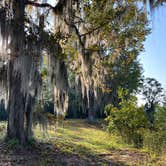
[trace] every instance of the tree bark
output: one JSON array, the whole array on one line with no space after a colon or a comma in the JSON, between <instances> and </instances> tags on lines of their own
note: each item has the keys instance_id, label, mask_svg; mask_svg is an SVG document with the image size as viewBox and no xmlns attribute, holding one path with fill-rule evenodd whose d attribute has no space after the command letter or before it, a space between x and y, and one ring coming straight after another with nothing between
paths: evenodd
<instances>
[{"instance_id":1,"label":"tree bark","mask_svg":"<svg viewBox=\"0 0 166 166\"><path fill-rule=\"evenodd\" d=\"M18 139L22 145L23 144L25 143L24 123L24 115L25 103L25 99L23 94L21 91L21 73L19 73L15 74L13 71L14 62L10 62L9 77L9 96L8 111L9 115L8 122L8 128L7 135L9 139Z\"/></svg>"},{"instance_id":2,"label":"tree bark","mask_svg":"<svg viewBox=\"0 0 166 166\"><path fill-rule=\"evenodd\" d=\"M33 134L32 129L32 125L33 111L33 107L35 100L35 98L30 95L28 95L26 103L26 111L25 116L26 114L26 122L25 131L26 135L24 136L26 136L26 140L27 140L31 139Z\"/></svg>"},{"instance_id":3,"label":"tree bark","mask_svg":"<svg viewBox=\"0 0 166 166\"><path fill-rule=\"evenodd\" d=\"M24 144L25 142L24 120L25 106L25 95L22 89L22 83L23 77L27 77L28 76L22 74L20 70L21 69L20 65L22 65L21 61L22 63L21 57L23 56L24 52L24 35L25 37L24 30L24 16L25 4L24 0L12 0L13 16L13 20L12 31L10 48L11 50L11 59L9 65L8 73L9 85L9 96L8 111L9 115L8 122L8 126L7 137L10 139L18 139L21 144Z\"/></svg>"},{"instance_id":4,"label":"tree bark","mask_svg":"<svg viewBox=\"0 0 166 166\"><path fill-rule=\"evenodd\" d=\"M95 121L96 117L96 111L94 105L95 105L94 101L95 97L94 94L94 90L92 86L89 90L89 101L88 116L88 120L91 122Z\"/></svg>"}]
</instances>

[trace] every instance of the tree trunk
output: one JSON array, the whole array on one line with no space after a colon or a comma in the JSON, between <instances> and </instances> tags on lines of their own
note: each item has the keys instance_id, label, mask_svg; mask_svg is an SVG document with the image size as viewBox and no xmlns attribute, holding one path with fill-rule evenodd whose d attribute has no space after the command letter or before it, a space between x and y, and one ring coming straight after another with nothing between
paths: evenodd
<instances>
[{"instance_id":1,"label":"tree trunk","mask_svg":"<svg viewBox=\"0 0 166 166\"><path fill-rule=\"evenodd\" d=\"M16 73L13 71L14 62L10 62L9 77L9 98L8 109L9 113L8 124L8 128L7 135L9 139L18 139L22 145L23 144L25 143L24 123L24 115L25 103L25 99L23 94L21 91L21 73L14 74Z\"/></svg>"},{"instance_id":2,"label":"tree trunk","mask_svg":"<svg viewBox=\"0 0 166 166\"><path fill-rule=\"evenodd\" d=\"M11 50L11 59L9 65L8 73L9 85L9 94L8 113L9 111L8 128L7 135L9 139L18 139L21 144L24 144L25 142L24 120L25 106L25 96L22 85L23 77L27 77L27 75L23 75L20 70L24 68L20 65L23 65L21 57L23 56L24 52L24 14L25 4L24 0L12 0L13 16L13 20L12 31L10 48Z\"/></svg>"},{"instance_id":3,"label":"tree trunk","mask_svg":"<svg viewBox=\"0 0 166 166\"><path fill-rule=\"evenodd\" d=\"M28 95L26 105L26 125L25 129L26 135L26 140L27 140L31 139L33 134L32 129L32 125L33 111L32 113L34 104L35 101L35 98L30 95Z\"/></svg>"},{"instance_id":4,"label":"tree trunk","mask_svg":"<svg viewBox=\"0 0 166 166\"><path fill-rule=\"evenodd\" d=\"M91 87L89 90L89 102L88 115L88 119L90 122L94 122L96 118L96 111L95 113L96 110L94 108L94 103L95 105L94 101L94 97L95 99L94 94L94 89Z\"/></svg>"}]
</instances>

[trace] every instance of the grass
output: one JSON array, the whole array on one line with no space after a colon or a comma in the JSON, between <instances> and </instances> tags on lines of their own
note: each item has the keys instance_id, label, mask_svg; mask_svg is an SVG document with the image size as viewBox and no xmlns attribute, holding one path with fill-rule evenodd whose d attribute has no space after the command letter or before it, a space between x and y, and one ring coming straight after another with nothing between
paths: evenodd
<instances>
[{"instance_id":1,"label":"grass","mask_svg":"<svg viewBox=\"0 0 166 166\"><path fill-rule=\"evenodd\" d=\"M85 120L68 120L58 124L56 127L52 126L48 127L47 131L41 131L39 127L39 126L35 128L34 132L35 134L35 138L43 142L52 142L53 145L62 152L65 153L73 155L77 155L86 160L90 158L97 162L102 158L102 159L111 160L117 164L122 165L133 165L133 162L142 163L139 165L143 165L144 161L142 161L142 155L144 160L148 159L147 158L147 153L145 152L140 152L142 151L131 147L131 145L125 144L121 139L121 138L115 135L111 135L105 131L104 127L103 127L101 122L96 123L92 124L89 123ZM134 160L131 158L133 157L129 155L133 155L134 159ZM104 161L101 162L104 164ZM138 160L137 158L138 155Z\"/></svg>"},{"instance_id":2,"label":"grass","mask_svg":"<svg viewBox=\"0 0 166 166\"><path fill-rule=\"evenodd\" d=\"M123 143L120 138L114 135L110 135L101 128L103 127L87 123L86 122L85 120L69 120L63 122L59 124L56 128L52 126L48 128L47 132L41 132L38 127L34 130L35 136L38 139L42 141L49 141L54 142L55 146L56 146L64 151L75 153L82 155L87 152L87 149L91 151L92 151L93 154L100 154L109 153L111 149L114 149L128 147L128 145Z\"/></svg>"},{"instance_id":3,"label":"grass","mask_svg":"<svg viewBox=\"0 0 166 166\"><path fill-rule=\"evenodd\" d=\"M33 147L37 150L33 149L35 156L31 155L32 161L30 165L34 166L33 165L33 161L36 166L36 153L39 159L38 165L44 166L51 165L75 165L79 166L84 165L119 165L142 165L150 166L157 165L165 165L165 158L161 160L155 156L150 155L150 153L145 149L138 149L132 148L132 146L124 143L121 138L115 135L111 135L105 131L105 127L101 121L91 124L84 120L66 120L55 125L48 126L47 130L42 130L39 125L34 128L34 136L37 141L35 146ZM0 123L0 140L4 137L6 129L6 123L2 122L4 123ZM27 152L25 150L25 161Z\"/></svg>"},{"instance_id":4,"label":"grass","mask_svg":"<svg viewBox=\"0 0 166 166\"><path fill-rule=\"evenodd\" d=\"M0 140L1 140L5 137L6 133L7 123L5 121L1 121L0 124Z\"/></svg>"}]
</instances>

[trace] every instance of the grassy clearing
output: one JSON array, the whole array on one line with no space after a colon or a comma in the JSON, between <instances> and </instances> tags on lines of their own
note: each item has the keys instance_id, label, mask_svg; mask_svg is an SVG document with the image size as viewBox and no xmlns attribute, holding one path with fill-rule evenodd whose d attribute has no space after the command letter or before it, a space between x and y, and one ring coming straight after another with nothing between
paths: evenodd
<instances>
[{"instance_id":1,"label":"grassy clearing","mask_svg":"<svg viewBox=\"0 0 166 166\"><path fill-rule=\"evenodd\" d=\"M112 161L118 165L146 165L150 162L149 155L146 150L140 150L133 148L129 145L125 144L119 136L111 135L105 131L104 127L101 122L92 124L90 124L85 120L68 120L58 124L57 126L50 126L46 132L39 130L39 126L35 128L34 132L35 134L35 138L41 141L46 142L52 142L53 145L62 152L73 155L77 155L86 160L90 158L96 163L100 162L104 164L109 165L106 161ZM106 160L104 161L100 161L100 159Z\"/></svg>"},{"instance_id":2,"label":"grassy clearing","mask_svg":"<svg viewBox=\"0 0 166 166\"><path fill-rule=\"evenodd\" d=\"M70 120L59 123L59 124L56 128L52 126L47 129L49 130L41 132L38 127L34 130L35 136L38 139L44 141L49 141L54 142L55 146L56 146L60 148L64 151L70 152L73 153L73 152L81 155L90 151L92 152L92 154L108 153L113 149L129 147L120 140L120 138L118 137L113 135L109 135L107 132L103 131L101 126L97 124L88 124L86 121L82 120Z\"/></svg>"},{"instance_id":3,"label":"grassy clearing","mask_svg":"<svg viewBox=\"0 0 166 166\"><path fill-rule=\"evenodd\" d=\"M16 156L15 152L11 155L8 156L8 158L18 158L20 157L21 162L26 166L26 163L29 161L31 166L36 166L36 162L40 166L55 166L53 165L61 166L65 165L69 166L72 165L76 166L101 165L101 166L108 165L121 165L119 166L128 165L137 165L144 166L142 165L151 166L162 165L164 166L165 162L165 158L157 158L149 153L144 149L135 149L128 145L122 142L121 138L117 136L108 134L105 130L101 122L90 124L85 120L66 120L58 124L49 126L46 130L41 130L40 126L36 126L34 129L34 136L37 141L31 149L27 151L23 151ZM6 128L6 123L1 123L0 127L0 131L1 139L4 137ZM3 152L4 147L0 147L0 153L4 154ZM27 152L30 158L27 160ZM22 155L25 154L23 159ZM5 154L9 152L5 152ZM1 155L0 158L1 161Z\"/></svg>"}]
</instances>

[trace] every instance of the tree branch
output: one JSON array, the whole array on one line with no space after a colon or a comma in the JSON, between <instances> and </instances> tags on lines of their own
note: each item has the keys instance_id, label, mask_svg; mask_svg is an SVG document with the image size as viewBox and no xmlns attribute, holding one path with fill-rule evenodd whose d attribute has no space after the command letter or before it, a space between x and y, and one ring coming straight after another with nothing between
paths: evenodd
<instances>
[{"instance_id":1,"label":"tree branch","mask_svg":"<svg viewBox=\"0 0 166 166\"><path fill-rule=\"evenodd\" d=\"M48 3L37 3L32 1L28 1L28 0L26 1L26 5L31 5L37 7L43 8L47 7L54 10L56 8L54 7Z\"/></svg>"},{"instance_id":2,"label":"tree branch","mask_svg":"<svg viewBox=\"0 0 166 166\"><path fill-rule=\"evenodd\" d=\"M76 34L83 49L84 47L84 41L83 43L81 35L79 31L79 30L74 23L70 22L69 22L65 19L64 18L65 23L69 26L73 28L74 28Z\"/></svg>"},{"instance_id":3,"label":"tree branch","mask_svg":"<svg viewBox=\"0 0 166 166\"><path fill-rule=\"evenodd\" d=\"M31 1L27 0L26 3L26 5L31 5L36 7L45 8L47 7L53 10L53 12L57 13L61 13L63 11L63 7L66 5L66 1L68 0L59 0L55 6L50 5L52 4L46 3L36 3L35 1Z\"/></svg>"}]
</instances>

